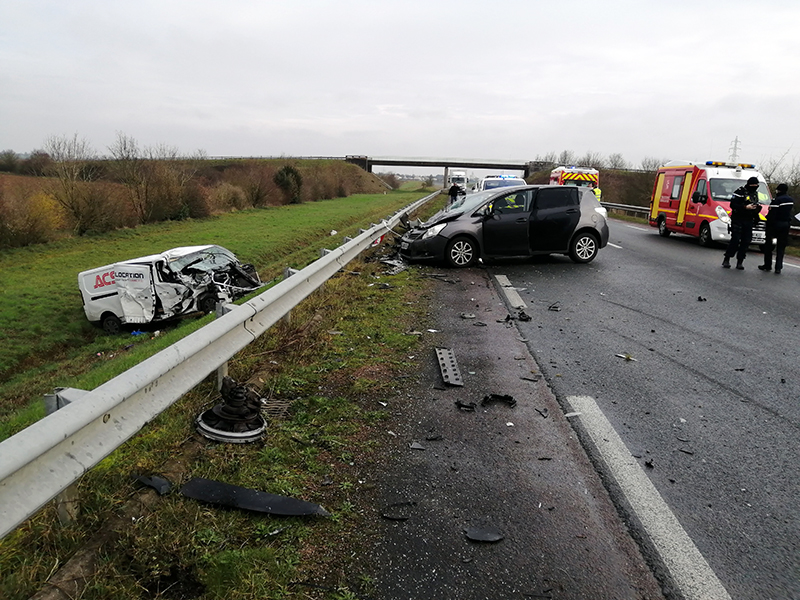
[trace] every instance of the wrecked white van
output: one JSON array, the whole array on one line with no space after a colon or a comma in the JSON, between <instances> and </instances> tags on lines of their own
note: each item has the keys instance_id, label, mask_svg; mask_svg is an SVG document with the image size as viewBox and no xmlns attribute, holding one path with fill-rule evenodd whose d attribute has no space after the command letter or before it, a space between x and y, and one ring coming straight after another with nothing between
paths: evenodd
<instances>
[{"instance_id":1,"label":"wrecked white van","mask_svg":"<svg viewBox=\"0 0 800 600\"><path fill-rule=\"evenodd\" d=\"M167 320L191 313L213 311L218 302L232 302L263 285L252 265L240 263L232 252L218 245L205 245L176 248L157 254L125 261L78 273L78 281L83 300L84 311L89 321L100 326L108 333L119 333L123 324L142 324Z\"/></svg>"}]
</instances>

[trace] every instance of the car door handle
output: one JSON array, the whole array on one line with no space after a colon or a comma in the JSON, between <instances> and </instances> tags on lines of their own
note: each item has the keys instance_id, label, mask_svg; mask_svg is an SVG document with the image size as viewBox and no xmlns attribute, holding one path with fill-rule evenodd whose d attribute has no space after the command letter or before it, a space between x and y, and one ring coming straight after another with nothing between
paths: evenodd
<instances>
[{"instance_id":1,"label":"car door handle","mask_svg":"<svg viewBox=\"0 0 800 600\"><path fill-rule=\"evenodd\" d=\"M521 217L516 220L516 223L527 223L528 221L528 219L524 217Z\"/></svg>"},{"instance_id":2,"label":"car door handle","mask_svg":"<svg viewBox=\"0 0 800 600\"><path fill-rule=\"evenodd\" d=\"M578 209L572 208L574 209L569 209L566 211L568 214L575 213L579 212Z\"/></svg>"}]
</instances>

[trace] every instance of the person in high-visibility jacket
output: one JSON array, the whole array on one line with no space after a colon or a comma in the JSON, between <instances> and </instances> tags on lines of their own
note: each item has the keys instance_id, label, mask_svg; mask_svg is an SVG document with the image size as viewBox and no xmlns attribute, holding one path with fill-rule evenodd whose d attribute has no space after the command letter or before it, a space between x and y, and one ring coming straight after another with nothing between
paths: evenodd
<instances>
[{"instance_id":1,"label":"person in high-visibility jacket","mask_svg":"<svg viewBox=\"0 0 800 600\"><path fill-rule=\"evenodd\" d=\"M602 200L600 199L602 194L600 189L597 184L593 182L591 185L593 193L594 193L598 201Z\"/></svg>"}]
</instances>

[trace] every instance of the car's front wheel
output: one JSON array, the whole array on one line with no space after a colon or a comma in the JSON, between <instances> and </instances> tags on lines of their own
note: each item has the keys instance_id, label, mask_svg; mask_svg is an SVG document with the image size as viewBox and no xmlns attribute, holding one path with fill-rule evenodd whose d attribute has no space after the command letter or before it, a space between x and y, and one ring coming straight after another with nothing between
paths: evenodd
<instances>
[{"instance_id":1,"label":"car's front wheel","mask_svg":"<svg viewBox=\"0 0 800 600\"><path fill-rule=\"evenodd\" d=\"M570 246L569 255L572 260L577 263L587 263L593 260L596 256L599 250L599 244L597 238L589 232L583 232L574 237Z\"/></svg>"},{"instance_id":2,"label":"car's front wheel","mask_svg":"<svg viewBox=\"0 0 800 600\"><path fill-rule=\"evenodd\" d=\"M458 268L469 267L475 264L478 258L478 248L476 242L470 238L464 236L455 238L449 242L446 248L446 260L450 266Z\"/></svg>"}]
</instances>

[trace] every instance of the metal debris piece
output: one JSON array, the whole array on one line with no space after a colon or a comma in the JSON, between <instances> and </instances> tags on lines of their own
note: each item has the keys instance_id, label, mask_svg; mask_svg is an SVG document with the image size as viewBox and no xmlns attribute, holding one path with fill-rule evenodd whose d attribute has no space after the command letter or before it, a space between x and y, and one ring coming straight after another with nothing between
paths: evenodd
<instances>
[{"instance_id":1,"label":"metal debris piece","mask_svg":"<svg viewBox=\"0 0 800 600\"><path fill-rule=\"evenodd\" d=\"M266 432L266 422L261 415L261 398L252 390L238 383L230 377L225 377L222 384L221 395L221 401L212 408L200 414L196 420L196 428L199 433L207 438L217 441L235 443L247 443L257 441L263 438Z\"/></svg>"},{"instance_id":2,"label":"metal debris piece","mask_svg":"<svg viewBox=\"0 0 800 600\"><path fill-rule=\"evenodd\" d=\"M491 525L488 525L480 527L471 527L464 530L468 539L475 541L493 543L500 541L504 539L502 532L497 528Z\"/></svg>"},{"instance_id":3,"label":"metal debris piece","mask_svg":"<svg viewBox=\"0 0 800 600\"><path fill-rule=\"evenodd\" d=\"M331 516L328 512L318 504L229 484L217 481L200 478L194 478L188 482L181 488L181 492L184 496L211 504L283 516L303 516L310 515Z\"/></svg>"},{"instance_id":4,"label":"metal debris piece","mask_svg":"<svg viewBox=\"0 0 800 600\"><path fill-rule=\"evenodd\" d=\"M637 359L633 358L630 354L626 353L624 354L615 354L616 357L622 358L626 360L626 361L630 361L637 362Z\"/></svg>"},{"instance_id":5,"label":"metal debris piece","mask_svg":"<svg viewBox=\"0 0 800 600\"><path fill-rule=\"evenodd\" d=\"M469 313L463 312L459 314L462 319L475 319L476 317L476 315L472 313Z\"/></svg>"},{"instance_id":6,"label":"metal debris piece","mask_svg":"<svg viewBox=\"0 0 800 600\"><path fill-rule=\"evenodd\" d=\"M425 450L425 447L420 444L417 442L413 442L408 446L412 449L421 450Z\"/></svg>"},{"instance_id":7,"label":"metal debris piece","mask_svg":"<svg viewBox=\"0 0 800 600\"><path fill-rule=\"evenodd\" d=\"M389 504L381 511L381 516L387 519L397 521L404 521L409 519L412 515L417 504L415 501L406 501Z\"/></svg>"},{"instance_id":8,"label":"metal debris piece","mask_svg":"<svg viewBox=\"0 0 800 600\"><path fill-rule=\"evenodd\" d=\"M476 409L476 405L474 402L466 403L456 399L455 404L460 410L467 412L474 412Z\"/></svg>"},{"instance_id":9,"label":"metal debris piece","mask_svg":"<svg viewBox=\"0 0 800 600\"><path fill-rule=\"evenodd\" d=\"M686 449L680 448L679 447L679 451L688 455L694 455L694 452Z\"/></svg>"},{"instance_id":10,"label":"metal debris piece","mask_svg":"<svg viewBox=\"0 0 800 600\"><path fill-rule=\"evenodd\" d=\"M541 379L541 375L535 374L537 375L529 376L521 376L520 379L533 382L537 382Z\"/></svg>"},{"instance_id":11,"label":"metal debris piece","mask_svg":"<svg viewBox=\"0 0 800 600\"><path fill-rule=\"evenodd\" d=\"M507 404L508 406L512 408L516 406L516 401L513 397L509 395L505 395L497 394L491 393L493 394L486 395L481 402L481 406L486 406L491 403L495 402L499 402Z\"/></svg>"},{"instance_id":12,"label":"metal debris piece","mask_svg":"<svg viewBox=\"0 0 800 600\"><path fill-rule=\"evenodd\" d=\"M171 490L171 483L166 479L162 477L153 475L154 476L140 476L135 477L136 481L146 486L153 488L158 494L163 496Z\"/></svg>"},{"instance_id":13,"label":"metal debris piece","mask_svg":"<svg viewBox=\"0 0 800 600\"><path fill-rule=\"evenodd\" d=\"M560 302L556 301L558 302L552 303L554 304L549 305L548 310L556 312L561 311Z\"/></svg>"},{"instance_id":14,"label":"metal debris piece","mask_svg":"<svg viewBox=\"0 0 800 600\"><path fill-rule=\"evenodd\" d=\"M530 321L533 319L528 314L523 311L519 311L518 317L517 318L521 321L528 322L526 321Z\"/></svg>"},{"instance_id":15,"label":"metal debris piece","mask_svg":"<svg viewBox=\"0 0 800 600\"><path fill-rule=\"evenodd\" d=\"M473 323L473 327L474 326L486 327L488 325L484 322L480 321L477 321Z\"/></svg>"},{"instance_id":16,"label":"metal debris piece","mask_svg":"<svg viewBox=\"0 0 800 600\"><path fill-rule=\"evenodd\" d=\"M382 259L380 262L392 268L385 272L384 273L385 275L390 276L396 275L405 270L407 267L406 263L401 260L393 259Z\"/></svg>"},{"instance_id":17,"label":"metal debris piece","mask_svg":"<svg viewBox=\"0 0 800 600\"><path fill-rule=\"evenodd\" d=\"M449 385L458 386L463 386L463 382L455 356L452 350L448 348L436 348L436 353L442 375L443 381Z\"/></svg>"},{"instance_id":18,"label":"metal debris piece","mask_svg":"<svg viewBox=\"0 0 800 600\"><path fill-rule=\"evenodd\" d=\"M582 414L581 412L571 412L566 414L565 413L565 418L568 418L578 416Z\"/></svg>"},{"instance_id":19,"label":"metal debris piece","mask_svg":"<svg viewBox=\"0 0 800 600\"><path fill-rule=\"evenodd\" d=\"M542 410L541 410L537 408L535 410L544 418L548 418L549 414L547 407Z\"/></svg>"}]
</instances>

